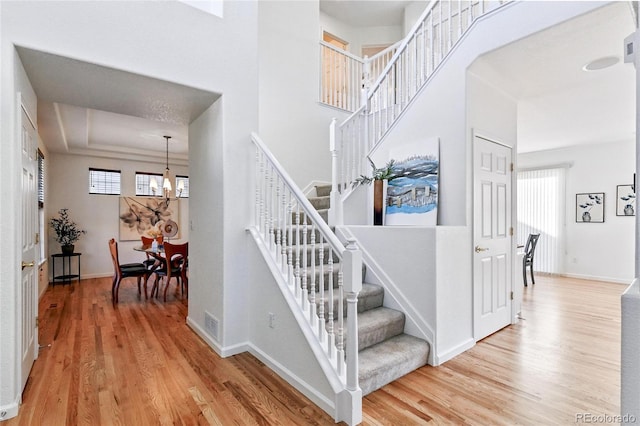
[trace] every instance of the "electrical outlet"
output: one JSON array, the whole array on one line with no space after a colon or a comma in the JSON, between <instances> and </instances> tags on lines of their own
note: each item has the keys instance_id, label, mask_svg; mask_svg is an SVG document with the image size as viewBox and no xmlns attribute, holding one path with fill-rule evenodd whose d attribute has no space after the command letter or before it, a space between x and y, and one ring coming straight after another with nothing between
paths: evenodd
<instances>
[{"instance_id":1,"label":"electrical outlet","mask_svg":"<svg viewBox=\"0 0 640 426\"><path fill-rule=\"evenodd\" d=\"M276 316L275 314L270 312L268 315L269 315L269 327L271 328L275 328L275 322Z\"/></svg>"},{"instance_id":2,"label":"electrical outlet","mask_svg":"<svg viewBox=\"0 0 640 426\"><path fill-rule=\"evenodd\" d=\"M572 263L575 264L577 264L577 258L575 257L572 258Z\"/></svg>"}]
</instances>

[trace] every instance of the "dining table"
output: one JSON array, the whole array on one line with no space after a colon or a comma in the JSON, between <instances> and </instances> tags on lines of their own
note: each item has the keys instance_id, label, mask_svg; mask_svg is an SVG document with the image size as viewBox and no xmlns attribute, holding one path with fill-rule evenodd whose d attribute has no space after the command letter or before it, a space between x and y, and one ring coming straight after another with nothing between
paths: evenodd
<instances>
[{"instance_id":1,"label":"dining table","mask_svg":"<svg viewBox=\"0 0 640 426\"><path fill-rule=\"evenodd\" d=\"M166 260L164 246L163 244L159 244L154 247L150 244L142 245L134 246L133 250L144 253L154 258L155 260L154 264L148 267L150 274L159 269L166 269ZM158 276L154 281L151 293L153 295L158 288ZM177 259L174 266L179 265ZM146 288L146 281L145 283L145 290Z\"/></svg>"}]
</instances>

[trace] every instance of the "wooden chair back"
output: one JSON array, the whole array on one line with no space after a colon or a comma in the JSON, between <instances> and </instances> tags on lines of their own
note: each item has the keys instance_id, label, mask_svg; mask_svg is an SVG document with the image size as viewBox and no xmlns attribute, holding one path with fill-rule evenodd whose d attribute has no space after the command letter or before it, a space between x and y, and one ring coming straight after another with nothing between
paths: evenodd
<instances>
[{"instance_id":1,"label":"wooden chair back","mask_svg":"<svg viewBox=\"0 0 640 426\"><path fill-rule=\"evenodd\" d=\"M116 275L120 276L121 274L120 263L119 265L118 248L117 243L113 237L109 241L109 248Z\"/></svg>"},{"instance_id":2,"label":"wooden chair back","mask_svg":"<svg viewBox=\"0 0 640 426\"><path fill-rule=\"evenodd\" d=\"M170 264L174 266L181 265L181 270L183 265L185 265L188 259L188 242L180 244L173 244L166 242L164 245L165 256L168 262L170 259ZM170 276L172 268L168 268L167 275Z\"/></svg>"},{"instance_id":3,"label":"wooden chair back","mask_svg":"<svg viewBox=\"0 0 640 426\"><path fill-rule=\"evenodd\" d=\"M180 244L172 244L168 242L164 244L165 257L167 262L165 267L167 279L167 284L164 291L164 300L166 301L167 292L171 278L174 277L182 282L183 289L186 295L188 292L188 280L186 274L186 268L188 264L188 242Z\"/></svg>"}]
</instances>

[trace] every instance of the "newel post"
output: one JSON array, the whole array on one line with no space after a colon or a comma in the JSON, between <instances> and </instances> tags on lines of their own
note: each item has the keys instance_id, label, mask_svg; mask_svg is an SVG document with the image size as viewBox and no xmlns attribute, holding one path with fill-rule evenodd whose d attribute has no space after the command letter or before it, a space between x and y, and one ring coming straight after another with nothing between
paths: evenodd
<instances>
[{"instance_id":1,"label":"newel post","mask_svg":"<svg viewBox=\"0 0 640 426\"><path fill-rule=\"evenodd\" d=\"M342 208L339 183L339 177L338 140L338 132L337 119L333 118L330 125L330 148L332 164L332 187L330 195L330 208L328 214L328 225L333 226L342 225Z\"/></svg>"},{"instance_id":2,"label":"newel post","mask_svg":"<svg viewBox=\"0 0 640 426\"><path fill-rule=\"evenodd\" d=\"M362 287L362 254L356 242L355 238L349 238L347 244L343 259L345 263L344 290L347 297L347 342L346 346L347 380L347 390L352 392L360 390L358 376L358 334L357 307L358 295Z\"/></svg>"}]
</instances>

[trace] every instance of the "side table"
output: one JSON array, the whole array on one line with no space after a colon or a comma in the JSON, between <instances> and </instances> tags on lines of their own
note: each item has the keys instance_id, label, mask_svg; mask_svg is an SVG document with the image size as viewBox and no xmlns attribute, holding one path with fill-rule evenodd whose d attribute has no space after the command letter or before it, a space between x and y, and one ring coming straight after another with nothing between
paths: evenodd
<instances>
[{"instance_id":1,"label":"side table","mask_svg":"<svg viewBox=\"0 0 640 426\"><path fill-rule=\"evenodd\" d=\"M55 287L55 282L62 282L62 284L71 283L72 279L77 279L79 283L81 276L81 270L80 261L82 253L73 253L69 254L61 253L51 254L52 260L52 272L53 280L52 282ZM56 259L62 258L62 275L56 275ZM72 258L77 258L77 274L73 274L71 268L71 263Z\"/></svg>"}]
</instances>

